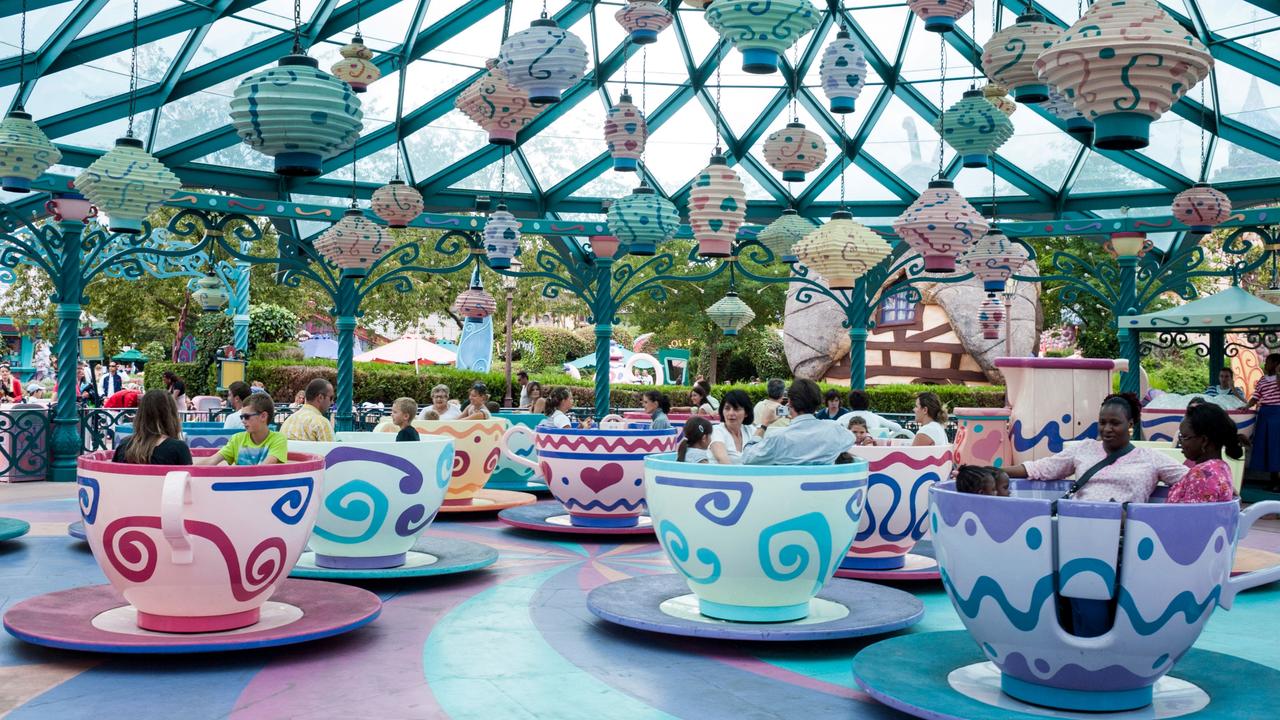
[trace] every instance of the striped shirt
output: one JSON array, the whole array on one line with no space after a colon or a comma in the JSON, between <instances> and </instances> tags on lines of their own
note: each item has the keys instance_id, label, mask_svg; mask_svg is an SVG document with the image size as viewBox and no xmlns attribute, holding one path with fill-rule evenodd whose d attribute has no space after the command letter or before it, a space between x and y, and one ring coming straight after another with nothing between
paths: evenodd
<instances>
[{"instance_id":1,"label":"striped shirt","mask_svg":"<svg viewBox=\"0 0 1280 720\"><path fill-rule=\"evenodd\" d=\"M1276 376L1265 376L1259 380L1255 386L1252 399L1257 401L1262 405L1280 405L1280 383L1277 382Z\"/></svg>"},{"instance_id":2,"label":"striped shirt","mask_svg":"<svg viewBox=\"0 0 1280 720\"><path fill-rule=\"evenodd\" d=\"M330 442L334 441L334 432L332 423L313 406L305 403L281 424L280 431L288 440Z\"/></svg>"}]
</instances>

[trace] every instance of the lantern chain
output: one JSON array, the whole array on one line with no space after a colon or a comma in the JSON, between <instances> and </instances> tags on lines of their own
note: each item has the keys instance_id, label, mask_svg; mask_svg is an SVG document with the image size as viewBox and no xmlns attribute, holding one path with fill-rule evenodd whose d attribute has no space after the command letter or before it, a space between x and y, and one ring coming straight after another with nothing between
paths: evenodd
<instances>
[{"instance_id":1,"label":"lantern chain","mask_svg":"<svg viewBox=\"0 0 1280 720\"><path fill-rule=\"evenodd\" d=\"M1207 166L1208 160L1206 152L1206 139L1205 122L1201 121L1199 129L1200 130L1199 137L1200 145L1199 149L1200 171L1200 176L1198 179L1202 181L1207 178L1208 168ZM1205 97L1204 82L1201 82L1199 87L1200 103L1203 112L1208 109L1205 105Z\"/></svg>"},{"instance_id":2,"label":"lantern chain","mask_svg":"<svg viewBox=\"0 0 1280 720\"><path fill-rule=\"evenodd\" d=\"M944 132L946 125L945 116L945 86L947 71L947 60L945 50L945 42L943 34L939 34L940 60L939 103L939 116L940 126ZM943 132L939 132L938 145L938 168L937 179L942 179L944 172L944 147Z\"/></svg>"},{"instance_id":3,"label":"lantern chain","mask_svg":"<svg viewBox=\"0 0 1280 720\"><path fill-rule=\"evenodd\" d=\"M357 208L357 162L358 164L357 152L359 139L358 135L353 144L352 149L351 178L351 208Z\"/></svg>"},{"instance_id":4,"label":"lantern chain","mask_svg":"<svg viewBox=\"0 0 1280 720\"><path fill-rule=\"evenodd\" d=\"M724 44L722 39L717 45L717 61L715 73L716 77L716 86L714 114L713 123L715 131L715 154L721 154L721 133L720 120L722 119L721 108L721 66L723 62L723 54Z\"/></svg>"},{"instance_id":5,"label":"lantern chain","mask_svg":"<svg viewBox=\"0 0 1280 720\"><path fill-rule=\"evenodd\" d=\"M25 88L25 43L27 19L27 0L22 0L21 7L20 34L19 75L19 95ZM21 109L21 102L17 106Z\"/></svg>"},{"instance_id":6,"label":"lantern chain","mask_svg":"<svg viewBox=\"0 0 1280 720\"><path fill-rule=\"evenodd\" d=\"M546 19L548 17L547 8L547 4L546 0L543 0L542 4L541 17L542 19Z\"/></svg>"},{"instance_id":7,"label":"lantern chain","mask_svg":"<svg viewBox=\"0 0 1280 720\"><path fill-rule=\"evenodd\" d=\"M126 136L132 138L136 103L137 78L138 72L137 64L138 56L138 23L139 5L138 0L133 0L132 6L131 49L131 62L128 112L128 121Z\"/></svg>"},{"instance_id":8,"label":"lantern chain","mask_svg":"<svg viewBox=\"0 0 1280 720\"><path fill-rule=\"evenodd\" d=\"M300 29L301 21L301 0L294 0L294 8L293 49L293 53L298 55L303 54Z\"/></svg>"},{"instance_id":9,"label":"lantern chain","mask_svg":"<svg viewBox=\"0 0 1280 720\"><path fill-rule=\"evenodd\" d=\"M502 41L505 42L509 35L514 0L507 0L509 1L504 3L504 15L502 31Z\"/></svg>"},{"instance_id":10,"label":"lantern chain","mask_svg":"<svg viewBox=\"0 0 1280 720\"><path fill-rule=\"evenodd\" d=\"M648 119L647 112L647 55L648 45L646 44L642 49L641 88L641 97L640 112L645 124L647 134ZM646 141L642 146L639 161L642 184L644 180L645 159L648 143L646 137Z\"/></svg>"},{"instance_id":11,"label":"lantern chain","mask_svg":"<svg viewBox=\"0 0 1280 720\"><path fill-rule=\"evenodd\" d=\"M840 206L841 210L845 210L846 184L845 171L847 166L848 156L848 147L846 125L847 114L843 112L840 116L841 128L841 145L840 189Z\"/></svg>"},{"instance_id":12,"label":"lantern chain","mask_svg":"<svg viewBox=\"0 0 1280 720\"><path fill-rule=\"evenodd\" d=\"M504 146L502 152L500 166L500 181L499 204L503 204L505 200L505 185L507 165L507 158L510 151L510 147Z\"/></svg>"}]
</instances>

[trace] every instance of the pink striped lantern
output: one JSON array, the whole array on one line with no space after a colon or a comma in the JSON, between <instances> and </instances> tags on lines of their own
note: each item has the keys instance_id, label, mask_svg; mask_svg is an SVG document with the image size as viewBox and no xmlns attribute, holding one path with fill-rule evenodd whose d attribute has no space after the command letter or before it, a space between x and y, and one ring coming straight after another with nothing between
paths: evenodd
<instances>
[{"instance_id":1,"label":"pink striped lantern","mask_svg":"<svg viewBox=\"0 0 1280 720\"><path fill-rule=\"evenodd\" d=\"M380 218L385 221L390 228L404 228L424 210L424 202L420 192L400 179L396 178L373 192L371 200L371 209Z\"/></svg>"},{"instance_id":2,"label":"pink striped lantern","mask_svg":"<svg viewBox=\"0 0 1280 720\"><path fill-rule=\"evenodd\" d=\"M745 193L743 185L737 175L728 165L724 155L718 153L713 155L708 166L695 178L689 197L689 218L694 236L699 245L699 254L705 257L726 257L731 255L737 232L745 219Z\"/></svg>"},{"instance_id":3,"label":"pink striped lantern","mask_svg":"<svg viewBox=\"0 0 1280 720\"><path fill-rule=\"evenodd\" d=\"M1172 204L1172 212L1175 219L1189 227L1192 232L1207 233L1230 217L1232 210L1232 203L1227 195L1205 183L1200 182L1193 185L1176 196Z\"/></svg>"},{"instance_id":4,"label":"pink striped lantern","mask_svg":"<svg viewBox=\"0 0 1280 720\"><path fill-rule=\"evenodd\" d=\"M483 287L473 286L458 294L452 307L453 311L464 318L475 319L482 319L491 315L496 311L497 305L495 299Z\"/></svg>"},{"instance_id":5,"label":"pink striped lantern","mask_svg":"<svg viewBox=\"0 0 1280 720\"><path fill-rule=\"evenodd\" d=\"M673 14L657 0L629 0L628 4L615 13L615 19L628 32L631 42L641 45L655 43L659 34L673 23Z\"/></svg>"},{"instance_id":6,"label":"pink striped lantern","mask_svg":"<svg viewBox=\"0 0 1280 720\"><path fill-rule=\"evenodd\" d=\"M613 167L615 171L632 172L637 170L638 162L644 150L648 132L646 120L638 107L633 104L631 95L624 92L617 103L608 111L604 128L604 133L609 152L613 160Z\"/></svg>"},{"instance_id":7,"label":"pink striped lantern","mask_svg":"<svg viewBox=\"0 0 1280 720\"><path fill-rule=\"evenodd\" d=\"M1000 339L1001 329L1005 319L1005 310L1002 303L996 295L989 292L979 307L979 323L982 330L983 339L992 340Z\"/></svg>"},{"instance_id":8,"label":"pink striped lantern","mask_svg":"<svg viewBox=\"0 0 1280 720\"><path fill-rule=\"evenodd\" d=\"M826 157L825 143L820 135L807 129L801 122L792 122L768 136L763 148L765 159L772 168L782 173L784 182L804 182L806 172L811 172L821 166Z\"/></svg>"},{"instance_id":9,"label":"pink striped lantern","mask_svg":"<svg viewBox=\"0 0 1280 720\"><path fill-rule=\"evenodd\" d=\"M970 0L908 0L907 4L913 13L919 18L924 21L925 29L932 32L948 32L954 29L956 20L972 10L974 3Z\"/></svg>"},{"instance_id":10,"label":"pink striped lantern","mask_svg":"<svg viewBox=\"0 0 1280 720\"><path fill-rule=\"evenodd\" d=\"M983 95L988 101L999 109L1006 117L1010 117L1017 110L1017 104L1008 96L1006 87L995 82L986 84L982 89Z\"/></svg>"},{"instance_id":11,"label":"pink striped lantern","mask_svg":"<svg viewBox=\"0 0 1280 720\"><path fill-rule=\"evenodd\" d=\"M1024 103L1040 103L1049 99L1049 88L1037 75L1034 64L1039 55L1062 35L1062 29L1046 20L1044 16L1037 13L1028 13L1018 17L1016 23L997 32L984 44L981 59L982 68L988 77L1012 90L1015 100Z\"/></svg>"},{"instance_id":12,"label":"pink striped lantern","mask_svg":"<svg viewBox=\"0 0 1280 720\"><path fill-rule=\"evenodd\" d=\"M532 104L524 91L509 83L499 67L498 59L486 60L487 72L459 94L454 103L455 107L487 131L490 144L514 146L517 133L532 121L540 112L540 108Z\"/></svg>"},{"instance_id":13,"label":"pink striped lantern","mask_svg":"<svg viewBox=\"0 0 1280 720\"><path fill-rule=\"evenodd\" d=\"M345 212L343 218L314 242L314 246L325 258L348 274L355 275L367 274L372 265L391 248L392 244L381 225L369 220L359 208L352 207Z\"/></svg>"},{"instance_id":14,"label":"pink striped lantern","mask_svg":"<svg viewBox=\"0 0 1280 720\"><path fill-rule=\"evenodd\" d=\"M982 282L986 292L1004 292L1009 278L1027 262L1029 255L1023 246L1010 240L998 227L992 226L985 235L972 246L961 256L960 263Z\"/></svg>"},{"instance_id":15,"label":"pink striped lantern","mask_svg":"<svg viewBox=\"0 0 1280 720\"><path fill-rule=\"evenodd\" d=\"M923 257L925 272L954 273L958 256L985 235L989 228L987 220L955 190L952 181L935 180L893 224L895 232L915 251Z\"/></svg>"}]
</instances>

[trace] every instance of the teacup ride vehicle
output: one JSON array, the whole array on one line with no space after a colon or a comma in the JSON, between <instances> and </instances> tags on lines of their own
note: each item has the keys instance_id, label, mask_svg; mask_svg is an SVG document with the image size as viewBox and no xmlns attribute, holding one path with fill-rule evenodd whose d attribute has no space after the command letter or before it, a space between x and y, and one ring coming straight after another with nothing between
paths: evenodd
<instances>
[{"instance_id":1,"label":"teacup ride vehicle","mask_svg":"<svg viewBox=\"0 0 1280 720\"><path fill-rule=\"evenodd\" d=\"M379 432L337 432L333 442L290 442L290 449L324 458L326 480L319 491L317 520L308 546L291 573L292 577L346 580L435 576L472 571L494 564L498 553L489 546L469 541L423 535L440 510L452 478L455 440L441 435L422 435L418 442L396 442L393 434Z\"/></svg>"},{"instance_id":2,"label":"teacup ride vehicle","mask_svg":"<svg viewBox=\"0 0 1280 720\"><path fill-rule=\"evenodd\" d=\"M867 461L825 466L776 466L720 465L680 462L670 453L647 457L644 462L645 493L660 544L677 573L641 576L600 586L587 595L588 608L601 619L633 628L660 633L724 639L770 641L824 640L891 632L917 623L923 615L923 604L907 592L871 583L832 579L857 530L867 493Z\"/></svg>"},{"instance_id":3,"label":"teacup ride vehicle","mask_svg":"<svg viewBox=\"0 0 1280 720\"><path fill-rule=\"evenodd\" d=\"M934 558L931 542L922 540L926 534L929 514L929 493L934 484L950 478L953 466L953 446L949 445L878 445L853 447L850 452L869 463L869 476L866 500L855 539L836 573L837 577L867 580L936 580L940 578L938 563Z\"/></svg>"},{"instance_id":4,"label":"teacup ride vehicle","mask_svg":"<svg viewBox=\"0 0 1280 720\"><path fill-rule=\"evenodd\" d=\"M1241 514L1239 502L1165 504L1159 495L1144 503L1103 503L1062 499L1068 483L1016 482L1011 498L959 493L951 482L933 487L930 522L946 591L968 633L929 633L884 641L861 651L853 662L856 680L871 696L907 713L932 718L1080 717L1122 712L1122 717L1246 717L1280 702L1280 671L1227 655L1192 648L1217 605L1229 611L1240 591L1280 579L1280 565L1230 578L1237 543L1260 517L1280 511L1280 502L1258 502Z\"/></svg>"},{"instance_id":5,"label":"teacup ride vehicle","mask_svg":"<svg viewBox=\"0 0 1280 720\"><path fill-rule=\"evenodd\" d=\"M540 473L535 469L511 460L504 451L500 457L497 466L484 489L493 490L540 493L550 492ZM496 416L507 420L513 425L521 425L534 429L547 418L541 413L517 412L502 412ZM510 438L511 452L523 458L536 462L536 454L532 436L520 435Z\"/></svg>"},{"instance_id":6,"label":"teacup ride vehicle","mask_svg":"<svg viewBox=\"0 0 1280 720\"><path fill-rule=\"evenodd\" d=\"M412 421L412 426L422 435L440 436L452 439L454 444L454 457L451 481L439 512L441 516L456 514L494 513L507 508L536 503L536 496L526 492L491 489L485 487L498 466L501 453L500 445L504 434L511 425L507 419L496 417L488 420ZM394 433L399 429L387 420L375 427L375 432Z\"/></svg>"},{"instance_id":7,"label":"teacup ride vehicle","mask_svg":"<svg viewBox=\"0 0 1280 720\"><path fill-rule=\"evenodd\" d=\"M680 429L632 428L615 415L603 419L598 428L540 426L532 430L522 425L512 426L503 438L503 450L507 459L536 471L547 483L556 501L503 510L498 519L517 528L562 533L609 535L652 535L653 523L645 511L644 462L649 455L673 451L678 441ZM515 453L514 449L531 436L538 459L536 463Z\"/></svg>"},{"instance_id":8,"label":"teacup ride vehicle","mask_svg":"<svg viewBox=\"0 0 1280 720\"><path fill-rule=\"evenodd\" d=\"M192 450L203 449L216 449L225 446L233 435L243 432L242 428L227 429L221 422L183 422L182 427L183 439ZM112 428L113 447L117 447L134 433L133 423L122 423ZM76 540L87 541L86 531L84 521L74 521L68 526L67 534Z\"/></svg>"},{"instance_id":9,"label":"teacup ride vehicle","mask_svg":"<svg viewBox=\"0 0 1280 720\"><path fill-rule=\"evenodd\" d=\"M286 463L251 466L184 466L140 465L112 462L110 451L101 451L78 458L79 502L89 545L109 584L84 586L33 597L14 605L4 615L4 628L20 640L58 648L116 653L186 653L257 648L308 641L350 631L372 621L382 609L378 597L369 591L328 582L286 579L310 537L318 514L324 479L324 459L292 451ZM194 450L196 457L217 451Z\"/></svg>"}]
</instances>

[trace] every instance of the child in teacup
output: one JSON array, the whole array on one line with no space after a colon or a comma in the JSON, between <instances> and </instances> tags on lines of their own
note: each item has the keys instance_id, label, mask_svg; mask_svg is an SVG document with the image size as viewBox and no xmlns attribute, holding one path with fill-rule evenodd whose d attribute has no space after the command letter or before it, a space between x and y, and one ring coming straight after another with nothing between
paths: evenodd
<instances>
[{"instance_id":1,"label":"child in teacup","mask_svg":"<svg viewBox=\"0 0 1280 720\"><path fill-rule=\"evenodd\" d=\"M411 422L417 414L417 402L410 397L399 397L392 403L391 422L400 429L395 437L397 442L421 440L417 430L411 426Z\"/></svg>"},{"instance_id":2,"label":"child in teacup","mask_svg":"<svg viewBox=\"0 0 1280 720\"><path fill-rule=\"evenodd\" d=\"M847 426L849 430L853 433L855 440L855 445L860 446L872 446L876 445L874 438L870 435L867 420L863 417L859 415L853 415L849 420Z\"/></svg>"},{"instance_id":3,"label":"child in teacup","mask_svg":"<svg viewBox=\"0 0 1280 720\"><path fill-rule=\"evenodd\" d=\"M972 465L961 465L957 470L955 479L957 492L1002 497L1010 496L1008 475L997 468Z\"/></svg>"},{"instance_id":4,"label":"child in teacup","mask_svg":"<svg viewBox=\"0 0 1280 720\"><path fill-rule=\"evenodd\" d=\"M273 420L275 404L270 395L264 392L251 394L244 403L240 411L245 431L232 436L226 445L216 454L199 458L194 463L200 465L253 465L287 463L287 440L283 434L269 428Z\"/></svg>"},{"instance_id":5,"label":"child in teacup","mask_svg":"<svg viewBox=\"0 0 1280 720\"><path fill-rule=\"evenodd\" d=\"M708 451L712 440L713 426L709 420L701 416L693 416L686 421L683 428L683 435L677 450L677 460L683 462L710 464L717 464L714 457Z\"/></svg>"}]
</instances>

